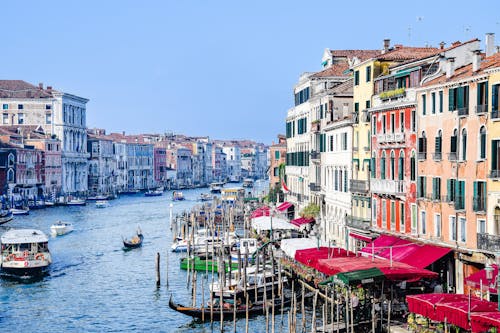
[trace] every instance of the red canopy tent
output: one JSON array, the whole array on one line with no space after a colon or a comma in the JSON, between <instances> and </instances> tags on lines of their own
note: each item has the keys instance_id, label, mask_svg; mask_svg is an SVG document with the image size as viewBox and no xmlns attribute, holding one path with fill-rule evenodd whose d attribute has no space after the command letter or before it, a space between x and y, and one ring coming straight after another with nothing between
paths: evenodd
<instances>
[{"instance_id":1,"label":"red canopy tent","mask_svg":"<svg viewBox=\"0 0 500 333\"><path fill-rule=\"evenodd\" d=\"M490 328L495 327L500 330L500 312L493 312L471 313L471 327L473 332L487 332Z\"/></svg>"},{"instance_id":2,"label":"red canopy tent","mask_svg":"<svg viewBox=\"0 0 500 333\"><path fill-rule=\"evenodd\" d=\"M489 289L489 292L493 294L497 294L496 283L498 272L498 265L492 265L493 270L491 279L487 279L486 269L483 269L471 275L465 279L467 285L477 289L481 289L481 284L483 288L483 291Z\"/></svg>"},{"instance_id":3,"label":"red canopy tent","mask_svg":"<svg viewBox=\"0 0 500 333\"><path fill-rule=\"evenodd\" d=\"M313 268L318 269L317 264L319 259L346 257L348 256L353 257L354 253L350 252L348 253L345 249L330 247L332 248L324 247L318 248L313 248L298 250L295 253L295 260L305 265Z\"/></svg>"},{"instance_id":4,"label":"red canopy tent","mask_svg":"<svg viewBox=\"0 0 500 333\"><path fill-rule=\"evenodd\" d=\"M386 247L391 246L395 243L396 243L399 238L394 236L384 235L380 235L379 237L374 240L364 248L360 251L371 255L373 249L373 254L377 256L381 252L386 251Z\"/></svg>"},{"instance_id":5,"label":"red canopy tent","mask_svg":"<svg viewBox=\"0 0 500 333\"><path fill-rule=\"evenodd\" d=\"M409 311L423 316L435 321L437 321L435 310L436 304L440 302L451 302L463 300L467 300L467 296L462 294L448 294L438 293L436 294L430 294L410 295L406 296Z\"/></svg>"},{"instance_id":6,"label":"red canopy tent","mask_svg":"<svg viewBox=\"0 0 500 333\"><path fill-rule=\"evenodd\" d=\"M289 208L293 206L293 204L289 202L286 201L282 203L276 207L277 210L281 212L288 210Z\"/></svg>"},{"instance_id":7,"label":"red canopy tent","mask_svg":"<svg viewBox=\"0 0 500 333\"><path fill-rule=\"evenodd\" d=\"M257 209L251 214L251 218L255 218L265 216L270 216L270 208L267 206L263 206Z\"/></svg>"},{"instance_id":8,"label":"red canopy tent","mask_svg":"<svg viewBox=\"0 0 500 333\"><path fill-rule=\"evenodd\" d=\"M460 327L466 329L470 329L469 313L482 312L492 312L497 311L497 304L493 302L490 302L471 296L471 300L463 300L454 302L438 303L436 304L435 311L436 320L442 322L446 321L446 322Z\"/></svg>"},{"instance_id":9,"label":"red canopy tent","mask_svg":"<svg viewBox=\"0 0 500 333\"><path fill-rule=\"evenodd\" d=\"M315 221L313 218L307 218L301 217L290 221L290 223L298 227L302 226L302 225L311 223Z\"/></svg>"}]
</instances>

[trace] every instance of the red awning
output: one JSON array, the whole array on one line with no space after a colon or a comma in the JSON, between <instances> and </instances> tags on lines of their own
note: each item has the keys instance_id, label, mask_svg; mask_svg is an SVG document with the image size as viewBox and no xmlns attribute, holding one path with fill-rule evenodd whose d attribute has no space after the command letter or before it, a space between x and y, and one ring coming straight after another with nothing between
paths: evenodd
<instances>
[{"instance_id":1,"label":"red awning","mask_svg":"<svg viewBox=\"0 0 500 333\"><path fill-rule=\"evenodd\" d=\"M438 293L434 294L430 294L410 295L406 296L409 311L413 313L421 315L430 319L434 321L438 321L437 320L435 309L436 304L442 302L454 302L467 299L467 296L462 294L451 294Z\"/></svg>"},{"instance_id":2,"label":"red awning","mask_svg":"<svg viewBox=\"0 0 500 333\"><path fill-rule=\"evenodd\" d=\"M284 202L282 203L278 206L276 208L277 210L282 212L288 210L291 206L292 208L293 204L289 202Z\"/></svg>"},{"instance_id":3,"label":"red awning","mask_svg":"<svg viewBox=\"0 0 500 333\"><path fill-rule=\"evenodd\" d=\"M471 296L471 300L463 300L454 302L442 303L437 303L435 309L437 321L449 323L460 327L467 330L471 329L468 317L468 313L481 312L493 312L497 311L497 303L485 301Z\"/></svg>"},{"instance_id":4,"label":"red awning","mask_svg":"<svg viewBox=\"0 0 500 333\"><path fill-rule=\"evenodd\" d=\"M267 206L263 206L257 209L251 214L251 218L255 218L263 216L270 216L270 208Z\"/></svg>"},{"instance_id":5,"label":"red awning","mask_svg":"<svg viewBox=\"0 0 500 333\"><path fill-rule=\"evenodd\" d=\"M483 269L471 275L464 279L467 285L476 289L481 289L481 285L484 291L489 290L490 293L497 294L496 283L498 273L498 269L497 265L492 265L493 270L492 273L492 278L488 281L486 271L487 270Z\"/></svg>"},{"instance_id":6,"label":"red awning","mask_svg":"<svg viewBox=\"0 0 500 333\"><path fill-rule=\"evenodd\" d=\"M295 219L289 222L292 224L298 227L302 226L302 225L311 223L315 221L313 218L307 218L302 217Z\"/></svg>"},{"instance_id":7,"label":"red awning","mask_svg":"<svg viewBox=\"0 0 500 333\"><path fill-rule=\"evenodd\" d=\"M473 332L487 332L490 328L495 327L498 329L500 328L500 312L482 312L478 313L471 313L471 327Z\"/></svg>"},{"instance_id":8,"label":"red awning","mask_svg":"<svg viewBox=\"0 0 500 333\"><path fill-rule=\"evenodd\" d=\"M312 248L295 251L295 260L307 266L317 269L317 264L319 259L335 258L340 257L354 256L353 252L348 252L342 248L338 248L330 247L332 248L324 247L318 248Z\"/></svg>"},{"instance_id":9,"label":"red awning","mask_svg":"<svg viewBox=\"0 0 500 333\"><path fill-rule=\"evenodd\" d=\"M452 249L443 247L426 244L418 244L395 236L381 235L371 243L361 250L361 251L369 256L373 253L376 256L383 258L408 264L418 268L423 268L427 267L444 256L449 253Z\"/></svg>"},{"instance_id":10,"label":"red awning","mask_svg":"<svg viewBox=\"0 0 500 333\"><path fill-rule=\"evenodd\" d=\"M350 237L361 240L367 242L371 242L372 240L372 238L370 236L353 232L351 232L349 233Z\"/></svg>"}]
</instances>

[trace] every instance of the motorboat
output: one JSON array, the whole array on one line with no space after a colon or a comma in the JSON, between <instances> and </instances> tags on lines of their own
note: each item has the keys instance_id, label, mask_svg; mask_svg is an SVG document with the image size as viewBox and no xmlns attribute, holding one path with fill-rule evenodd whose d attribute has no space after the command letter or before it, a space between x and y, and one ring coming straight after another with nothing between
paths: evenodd
<instances>
[{"instance_id":1,"label":"motorboat","mask_svg":"<svg viewBox=\"0 0 500 333\"><path fill-rule=\"evenodd\" d=\"M163 191L158 189L154 190L148 190L145 194L146 197L161 196L163 195Z\"/></svg>"},{"instance_id":2,"label":"motorboat","mask_svg":"<svg viewBox=\"0 0 500 333\"><path fill-rule=\"evenodd\" d=\"M238 262L238 249L240 254L240 260L244 260L247 255L248 260L252 262L253 255L257 252L258 248L258 243L257 239L253 238L243 238L236 242L233 246L231 250L231 260L234 262Z\"/></svg>"},{"instance_id":3,"label":"motorboat","mask_svg":"<svg viewBox=\"0 0 500 333\"><path fill-rule=\"evenodd\" d=\"M74 206L82 206L86 205L86 200L84 199L76 198L70 199L72 200L67 201L67 205Z\"/></svg>"},{"instance_id":4,"label":"motorboat","mask_svg":"<svg viewBox=\"0 0 500 333\"><path fill-rule=\"evenodd\" d=\"M58 221L58 222L50 226L51 232L54 236L59 236L64 235L73 231L74 229L72 224L67 222Z\"/></svg>"},{"instance_id":5,"label":"motorboat","mask_svg":"<svg viewBox=\"0 0 500 333\"><path fill-rule=\"evenodd\" d=\"M0 225L8 222L12 220L13 219L13 215L11 211L7 209L3 209L1 210L0 211Z\"/></svg>"},{"instance_id":6,"label":"motorboat","mask_svg":"<svg viewBox=\"0 0 500 333\"><path fill-rule=\"evenodd\" d=\"M11 229L3 234L0 238L1 249L0 260L0 266L3 273L24 276L31 276L43 273L51 263L52 261L48 246L48 237L42 231L34 229Z\"/></svg>"},{"instance_id":7,"label":"motorboat","mask_svg":"<svg viewBox=\"0 0 500 333\"><path fill-rule=\"evenodd\" d=\"M224 185L224 183L222 182L214 182L210 184L210 189L212 193L220 193Z\"/></svg>"},{"instance_id":8,"label":"motorboat","mask_svg":"<svg viewBox=\"0 0 500 333\"><path fill-rule=\"evenodd\" d=\"M129 195L130 194L136 194L140 192L140 190L136 189L127 189L119 191L119 194Z\"/></svg>"},{"instance_id":9,"label":"motorboat","mask_svg":"<svg viewBox=\"0 0 500 333\"><path fill-rule=\"evenodd\" d=\"M106 200L97 200L95 203L96 208L104 208L109 207L109 202Z\"/></svg>"},{"instance_id":10,"label":"motorboat","mask_svg":"<svg viewBox=\"0 0 500 333\"><path fill-rule=\"evenodd\" d=\"M93 196L87 197L88 202L89 201L94 201L105 200L109 199L110 195L105 195L102 194L100 195Z\"/></svg>"},{"instance_id":11,"label":"motorboat","mask_svg":"<svg viewBox=\"0 0 500 333\"><path fill-rule=\"evenodd\" d=\"M250 188L254 187L254 180L250 178L245 178L243 181L243 182L242 186L245 187Z\"/></svg>"},{"instance_id":12,"label":"motorboat","mask_svg":"<svg viewBox=\"0 0 500 333\"><path fill-rule=\"evenodd\" d=\"M128 239L123 239L123 241L124 247L129 249L141 247L144 237L140 228L138 228L135 236L132 237Z\"/></svg>"},{"instance_id":13,"label":"motorboat","mask_svg":"<svg viewBox=\"0 0 500 333\"><path fill-rule=\"evenodd\" d=\"M201 193L199 199L201 201L208 201L212 200L212 196L208 193Z\"/></svg>"},{"instance_id":14,"label":"motorboat","mask_svg":"<svg viewBox=\"0 0 500 333\"><path fill-rule=\"evenodd\" d=\"M25 208L11 208L10 211L13 215L29 215L29 208L27 207Z\"/></svg>"},{"instance_id":15,"label":"motorboat","mask_svg":"<svg viewBox=\"0 0 500 333\"><path fill-rule=\"evenodd\" d=\"M172 252L187 252L187 248L188 244L187 240L185 240L180 237L176 237L171 247Z\"/></svg>"},{"instance_id":16,"label":"motorboat","mask_svg":"<svg viewBox=\"0 0 500 333\"><path fill-rule=\"evenodd\" d=\"M55 206L55 202L50 200L45 200L45 207L53 207Z\"/></svg>"},{"instance_id":17,"label":"motorboat","mask_svg":"<svg viewBox=\"0 0 500 333\"><path fill-rule=\"evenodd\" d=\"M183 193L183 192L178 191L174 191L173 193L172 200L175 201L180 201L185 200Z\"/></svg>"}]
</instances>

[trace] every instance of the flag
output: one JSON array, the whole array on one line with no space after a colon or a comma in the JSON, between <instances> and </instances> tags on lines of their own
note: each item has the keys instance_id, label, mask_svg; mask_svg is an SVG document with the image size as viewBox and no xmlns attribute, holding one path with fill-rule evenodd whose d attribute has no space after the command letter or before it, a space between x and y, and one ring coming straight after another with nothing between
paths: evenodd
<instances>
[{"instance_id":1,"label":"flag","mask_svg":"<svg viewBox=\"0 0 500 333\"><path fill-rule=\"evenodd\" d=\"M286 184L283 178L281 180L281 184L283 192L286 194L288 194L290 191L286 185Z\"/></svg>"}]
</instances>

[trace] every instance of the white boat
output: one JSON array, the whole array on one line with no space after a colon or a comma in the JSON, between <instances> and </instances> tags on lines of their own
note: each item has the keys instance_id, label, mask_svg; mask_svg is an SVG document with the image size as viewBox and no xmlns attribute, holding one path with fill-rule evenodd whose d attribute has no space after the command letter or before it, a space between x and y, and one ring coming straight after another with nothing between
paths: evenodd
<instances>
[{"instance_id":1,"label":"white boat","mask_svg":"<svg viewBox=\"0 0 500 333\"><path fill-rule=\"evenodd\" d=\"M106 200L97 200L95 203L96 208L104 208L109 207L109 202Z\"/></svg>"},{"instance_id":2,"label":"white boat","mask_svg":"<svg viewBox=\"0 0 500 333\"><path fill-rule=\"evenodd\" d=\"M212 193L220 193L224 185L224 183L222 182L214 182L210 184L210 189Z\"/></svg>"},{"instance_id":3,"label":"white boat","mask_svg":"<svg viewBox=\"0 0 500 333\"><path fill-rule=\"evenodd\" d=\"M144 195L148 197L157 196L161 196L163 195L163 191L156 189L158 190L148 190Z\"/></svg>"},{"instance_id":4,"label":"white boat","mask_svg":"<svg viewBox=\"0 0 500 333\"><path fill-rule=\"evenodd\" d=\"M245 178L243 181L242 187L243 185L243 187L252 188L254 185L254 180L250 178Z\"/></svg>"},{"instance_id":5,"label":"white boat","mask_svg":"<svg viewBox=\"0 0 500 333\"><path fill-rule=\"evenodd\" d=\"M172 252L187 252L187 248L188 244L187 240L185 240L179 237L177 237L174 241L171 247Z\"/></svg>"},{"instance_id":6,"label":"white boat","mask_svg":"<svg viewBox=\"0 0 500 333\"><path fill-rule=\"evenodd\" d=\"M48 246L48 237L42 231L34 229L11 229L3 234L0 238L0 242L2 250L0 257L0 266L3 273L25 276L30 276L42 273L49 266L52 261Z\"/></svg>"},{"instance_id":7,"label":"white boat","mask_svg":"<svg viewBox=\"0 0 500 333\"><path fill-rule=\"evenodd\" d=\"M53 207L55 206L55 202L53 201L47 201L46 199L45 203L45 207Z\"/></svg>"},{"instance_id":8,"label":"white boat","mask_svg":"<svg viewBox=\"0 0 500 333\"><path fill-rule=\"evenodd\" d=\"M52 225L51 224L50 230L51 228L51 233L56 236L60 236L69 233L74 230L73 225L70 223L59 221L58 222Z\"/></svg>"},{"instance_id":9,"label":"white boat","mask_svg":"<svg viewBox=\"0 0 500 333\"><path fill-rule=\"evenodd\" d=\"M258 243L257 239L253 238L243 238L233 245L231 252L231 260L234 262L238 262L238 249L239 249L241 261L245 259L245 255L247 255L249 261L252 261L252 256L257 252L258 248Z\"/></svg>"},{"instance_id":10,"label":"white boat","mask_svg":"<svg viewBox=\"0 0 500 333\"><path fill-rule=\"evenodd\" d=\"M28 215L29 213L29 208L11 208L10 211L13 215Z\"/></svg>"},{"instance_id":11,"label":"white boat","mask_svg":"<svg viewBox=\"0 0 500 333\"><path fill-rule=\"evenodd\" d=\"M174 191L173 194L172 200L175 201L180 201L185 200L183 193L183 192L178 191Z\"/></svg>"},{"instance_id":12,"label":"white boat","mask_svg":"<svg viewBox=\"0 0 500 333\"><path fill-rule=\"evenodd\" d=\"M84 199L75 198L70 200L67 203L67 205L79 206L83 206L86 205L86 200Z\"/></svg>"},{"instance_id":13,"label":"white boat","mask_svg":"<svg viewBox=\"0 0 500 333\"><path fill-rule=\"evenodd\" d=\"M1 210L0 211L0 225L8 222L12 220L13 219L13 215L11 211L7 209L3 209Z\"/></svg>"},{"instance_id":14,"label":"white boat","mask_svg":"<svg viewBox=\"0 0 500 333\"><path fill-rule=\"evenodd\" d=\"M199 199L201 201L208 201L212 200L212 196L208 193L201 193Z\"/></svg>"}]
</instances>

